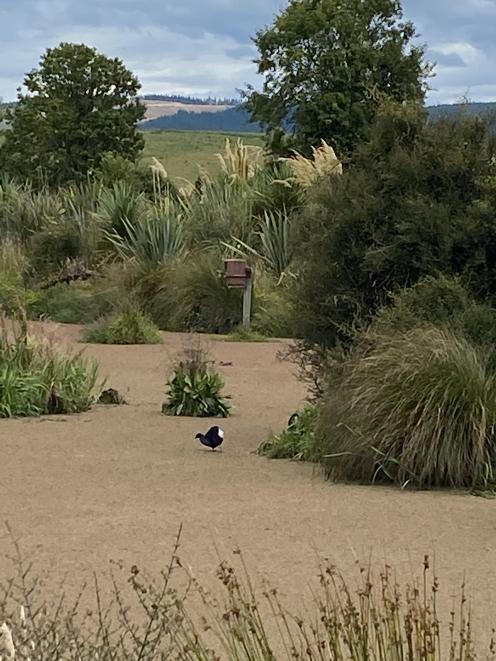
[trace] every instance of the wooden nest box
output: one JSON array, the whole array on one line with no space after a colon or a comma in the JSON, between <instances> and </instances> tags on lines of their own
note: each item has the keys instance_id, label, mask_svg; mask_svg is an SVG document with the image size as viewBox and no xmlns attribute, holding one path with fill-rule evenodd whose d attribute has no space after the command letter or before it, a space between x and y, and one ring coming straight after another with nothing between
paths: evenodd
<instances>
[{"instance_id":1,"label":"wooden nest box","mask_svg":"<svg viewBox=\"0 0 496 661\"><path fill-rule=\"evenodd\" d=\"M246 288L247 285L251 276L251 269L247 264L246 260L240 259L228 259L224 261L224 281L229 288Z\"/></svg>"}]
</instances>

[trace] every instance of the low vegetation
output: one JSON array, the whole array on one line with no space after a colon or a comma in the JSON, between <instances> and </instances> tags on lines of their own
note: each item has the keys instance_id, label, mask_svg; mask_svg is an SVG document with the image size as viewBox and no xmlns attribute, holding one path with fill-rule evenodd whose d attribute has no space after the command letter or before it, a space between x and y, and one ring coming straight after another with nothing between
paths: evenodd
<instances>
[{"instance_id":1,"label":"low vegetation","mask_svg":"<svg viewBox=\"0 0 496 661\"><path fill-rule=\"evenodd\" d=\"M448 608L440 607L443 592L426 556L422 576L400 585L390 566L377 573L370 566L361 567L358 573L358 586L353 588L334 566L323 564L319 576L319 586L313 590L313 601L303 614L289 612L277 590L269 586L261 592L255 589L243 562L222 562L217 569L220 595L209 592L197 581L175 550L169 564L156 579L141 568L133 567L129 573L116 563L112 571L110 596L103 590L101 577L95 577L95 594L92 599L85 587L74 604L69 603L66 595L51 595L35 573L31 561L25 562L17 546L13 576L1 582L0 613L5 623L0 629L0 641L8 658L20 660L61 658L82 661L96 659L175 659L203 661L210 659L236 659L240 661L263 661L281 659L320 661L327 659L394 661L405 659L412 661L495 659L494 641L474 639L472 619L475 608L467 606L468 596L464 585L457 601L447 598ZM95 606L84 609L79 606L82 600Z\"/></svg>"},{"instance_id":2,"label":"low vegetation","mask_svg":"<svg viewBox=\"0 0 496 661\"><path fill-rule=\"evenodd\" d=\"M88 343L111 344L129 345L148 344L156 344L162 342L159 330L150 317L142 312L137 306L129 306L122 310L99 320L85 331L83 340Z\"/></svg>"},{"instance_id":3,"label":"low vegetation","mask_svg":"<svg viewBox=\"0 0 496 661\"><path fill-rule=\"evenodd\" d=\"M183 357L176 363L172 375L167 383L168 390L167 399L162 408L162 412L166 415L196 417L220 417L225 418L230 415L231 406L228 402L229 397L223 396L222 392L224 385L222 378L208 359L206 351L200 346L186 347Z\"/></svg>"},{"instance_id":4,"label":"low vegetation","mask_svg":"<svg viewBox=\"0 0 496 661\"><path fill-rule=\"evenodd\" d=\"M267 337L265 337L262 333L244 327L241 325L236 328L232 330L228 337L227 336L228 341L237 342L263 342L267 341Z\"/></svg>"},{"instance_id":5,"label":"low vegetation","mask_svg":"<svg viewBox=\"0 0 496 661\"><path fill-rule=\"evenodd\" d=\"M9 328L4 324L0 334L0 418L35 416L47 414L70 414L85 411L90 408L98 396L101 388L98 378L97 365L79 354L71 355L62 354L46 341Z\"/></svg>"},{"instance_id":6,"label":"low vegetation","mask_svg":"<svg viewBox=\"0 0 496 661\"><path fill-rule=\"evenodd\" d=\"M259 445L257 453L272 459L287 459L307 461L312 461L316 450L315 443L315 428L317 417L317 407L309 405L294 414L290 420L287 428L278 434L273 434Z\"/></svg>"}]
</instances>

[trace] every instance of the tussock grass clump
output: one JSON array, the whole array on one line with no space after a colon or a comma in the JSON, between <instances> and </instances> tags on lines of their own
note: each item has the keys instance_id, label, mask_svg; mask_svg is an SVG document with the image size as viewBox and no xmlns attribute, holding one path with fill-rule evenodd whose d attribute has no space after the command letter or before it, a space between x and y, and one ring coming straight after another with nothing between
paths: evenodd
<instances>
[{"instance_id":1,"label":"tussock grass clump","mask_svg":"<svg viewBox=\"0 0 496 661\"><path fill-rule=\"evenodd\" d=\"M389 566L377 574L371 567L359 567L358 585L354 589L333 565L323 564L318 576L319 585L313 592L313 601L304 614L289 612L276 588L268 587L262 591L256 590L239 551L234 552L241 561L220 563L217 572L220 588L213 594L203 587L179 556L177 542L170 561L156 580L136 565L129 572L119 563L113 563L110 592L103 589L100 577L95 576L93 596L86 587L72 604L65 595L51 595L29 561L25 561L16 545L13 576L0 582L0 616L6 623L0 627L0 642L9 659L69 659L76 661L107 659L154 661L158 659L176 659L186 661L230 660L245 661L325 661L329 660L360 661L371 659L378 661L473 661L477 658L495 661L495 642L474 639L471 607L467 603L466 587L448 610L440 607L440 583L425 557L422 577L400 585ZM93 608L82 608L82 599L93 604Z\"/></svg>"},{"instance_id":2,"label":"tussock grass clump","mask_svg":"<svg viewBox=\"0 0 496 661\"><path fill-rule=\"evenodd\" d=\"M89 343L108 344L130 345L147 344L157 344L162 341L159 330L150 317L144 313L136 306L130 306L120 312L115 313L98 321L84 333L84 341Z\"/></svg>"},{"instance_id":3,"label":"tussock grass clump","mask_svg":"<svg viewBox=\"0 0 496 661\"><path fill-rule=\"evenodd\" d=\"M231 408L227 401L229 397L222 395L224 384L221 376L213 367L207 357L206 351L199 345L184 349L184 355L175 365L172 376L167 383L168 388L167 399L162 408L162 414L173 416L202 417L220 417L225 418L229 416Z\"/></svg>"},{"instance_id":4,"label":"tussock grass clump","mask_svg":"<svg viewBox=\"0 0 496 661\"><path fill-rule=\"evenodd\" d=\"M315 450L314 445L314 434L317 417L317 408L310 404L292 416L288 424L287 428L278 434L273 434L259 445L257 453L272 459L288 459L306 461L311 461L314 455Z\"/></svg>"},{"instance_id":5,"label":"tussock grass clump","mask_svg":"<svg viewBox=\"0 0 496 661\"><path fill-rule=\"evenodd\" d=\"M69 355L60 354L48 343L29 336L13 335L4 327L0 333L0 418L36 416L47 414L70 414L89 410L98 395L98 372L97 363L86 360L81 354Z\"/></svg>"},{"instance_id":6,"label":"tussock grass clump","mask_svg":"<svg viewBox=\"0 0 496 661\"><path fill-rule=\"evenodd\" d=\"M332 383L322 401L318 429L321 458L333 478L366 482L390 480L401 485L411 484L420 487L465 487L486 486L494 481L496 461L496 384L488 365L488 357L461 338L448 331L431 327L373 338L373 349L347 364L341 384Z\"/></svg>"}]
</instances>

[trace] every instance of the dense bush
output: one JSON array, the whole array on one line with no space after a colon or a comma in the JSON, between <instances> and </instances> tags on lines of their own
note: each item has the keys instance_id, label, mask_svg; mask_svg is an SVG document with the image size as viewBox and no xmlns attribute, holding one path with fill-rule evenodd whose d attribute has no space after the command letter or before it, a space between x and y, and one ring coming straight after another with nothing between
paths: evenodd
<instances>
[{"instance_id":1,"label":"dense bush","mask_svg":"<svg viewBox=\"0 0 496 661\"><path fill-rule=\"evenodd\" d=\"M371 325L372 335L407 331L423 325L434 325L441 328L446 328L465 338L475 346L480 348L488 356L489 365L492 369L496 368L496 309L487 304L477 303L464 286L459 278L440 275L436 277L429 276L408 289L403 290L393 295L392 304L379 309Z\"/></svg>"},{"instance_id":2,"label":"dense bush","mask_svg":"<svg viewBox=\"0 0 496 661\"><path fill-rule=\"evenodd\" d=\"M16 336L4 328L0 336L0 418L7 418L19 416L37 416L45 414L69 414L84 411L91 407L98 395L98 383L97 366L80 355L61 355L52 347L32 337Z\"/></svg>"},{"instance_id":3,"label":"dense bush","mask_svg":"<svg viewBox=\"0 0 496 661\"><path fill-rule=\"evenodd\" d=\"M402 333L373 338L373 349L347 362L341 381L332 382L322 400L317 430L319 457L333 478L366 482L391 481L401 485L410 484L420 487L448 486L461 487L488 486L496 477L496 383L489 367L487 355L447 330L424 327Z\"/></svg>"},{"instance_id":4,"label":"dense bush","mask_svg":"<svg viewBox=\"0 0 496 661\"><path fill-rule=\"evenodd\" d=\"M167 399L162 408L162 412L166 415L196 417L229 417L231 408L227 401L228 397L222 395L224 384L220 375L210 365L204 350L200 346L186 348L184 357L176 364L171 377L167 383L168 388Z\"/></svg>"},{"instance_id":5,"label":"dense bush","mask_svg":"<svg viewBox=\"0 0 496 661\"><path fill-rule=\"evenodd\" d=\"M92 323L107 313L113 297L100 290L91 282L78 282L69 284L63 283L37 293L36 297L28 308L29 316L34 319L45 318L58 323L87 324Z\"/></svg>"},{"instance_id":6,"label":"dense bush","mask_svg":"<svg viewBox=\"0 0 496 661\"><path fill-rule=\"evenodd\" d=\"M330 347L339 342L351 342L353 325L368 323L376 311L387 302L390 292L413 285L428 274L460 275L477 301L495 300L496 294L493 266L496 242L494 227L495 201L493 190L496 167L485 123L474 116L428 122L423 109L388 106L382 109L366 143L358 148L352 161L341 177L328 177L317 183L297 225L299 231L298 250L300 279L296 282L297 334L308 342Z\"/></svg>"},{"instance_id":7,"label":"dense bush","mask_svg":"<svg viewBox=\"0 0 496 661\"><path fill-rule=\"evenodd\" d=\"M85 331L83 338L85 342L93 343L106 344L134 345L141 344L156 344L161 342L161 336L158 328L151 319L137 306L129 305L123 309L101 319Z\"/></svg>"}]
</instances>

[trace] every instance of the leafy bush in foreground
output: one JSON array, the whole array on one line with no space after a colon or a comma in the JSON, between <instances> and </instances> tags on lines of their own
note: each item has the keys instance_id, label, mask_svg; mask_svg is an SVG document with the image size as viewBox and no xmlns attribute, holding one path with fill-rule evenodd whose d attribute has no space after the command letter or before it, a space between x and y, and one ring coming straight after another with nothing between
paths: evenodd
<instances>
[{"instance_id":1,"label":"leafy bush in foreground","mask_svg":"<svg viewBox=\"0 0 496 661\"><path fill-rule=\"evenodd\" d=\"M88 410L96 399L98 382L97 366L80 355L62 355L57 353L48 344L39 342L34 338L11 337L4 328L0 336L0 418L35 416L46 414L70 414Z\"/></svg>"},{"instance_id":2,"label":"leafy bush in foreground","mask_svg":"<svg viewBox=\"0 0 496 661\"><path fill-rule=\"evenodd\" d=\"M159 330L152 320L137 307L131 306L120 312L118 312L108 317L103 318L85 332L83 340L90 343L109 344L131 345L142 344L156 344L161 342L161 338Z\"/></svg>"},{"instance_id":3,"label":"leafy bush in foreground","mask_svg":"<svg viewBox=\"0 0 496 661\"><path fill-rule=\"evenodd\" d=\"M317 431L320 458L333 478L366 482L390 480L402 485L409 483L419 487L474 487L485 486L494 481L496 462L496 384L488 365L488 357L461 338L448 331L431 327L412 330L405 333L374 338L372 351L351 360L346 366L342 382L330 384L322 402Z\"/></svg>"},{"instance_id":4,"label":"leafy bush in foreground","mask_svg":"<svg viewBox=\"0 0 496 661\"><path fill-rule=\"evenodd\" d=\"M179 556L177 544L172 559L156 581L135 565L129 573L118 566L113 571L110 595L104 591L96 575L92 609L80 608L81 597L71 604L65 595L52 596L26 560L16 551L14 576L5 578L0 585L0 619L9 623L0 627L4 650L12 660L66 659L73 661L91 661L95 659L204 661L226 659L241 661L280 661L291 658L297 661L363 661L368 658L377 661L473 661L477 658L495 659L494 641L475 641L472 626L473 609L467 606L467 594L463 586L459 600L445 610L439 603L452 603L451 599L444 600L438 579L429 568L429 559L425 557L423 575L401 586L388 566L378 575L369 567L360 567L357 588L350 588L346 579L332 565L323 565L319 573L319 585L314 591L309 613L290 613L276 589L266 589L261 595L254 587L246 569L222 561L217 570L221 590L214 595L202 587ZM90 597L82 588L81 595L87 602ZM202 607L198 618L198 602Z\"/></svg>"},{"instance_id":5,"label":"leafy bush in foreground","mask_svg":"<svg viewBox=\"0 0 496 661\"><path fill-rule=\"evenodd\" d=\"M222 378L207 362L205 352L198 348L186 350L184 359L179 361L175 367L174 372L167 384L168 388L168 397L162 408L162 412L166 415L196 417L229 417L231 406L226 402L228 398L221 395L224 384Z\"/></svg>"},{"instance_id":6,"label":"leafy bush in foreground","mask_svg":"<svg viewBox=\"0 0 496 661\"><path fill-rule=\"evenodd\" d=\"M314 434L317 417L317 410L315 406L308 406L295 414L294 418L280 434L274 434L260 444L256 453L266 456L271 459L288 459L308 461L312 460L314 453Z\"/></svg>"}]
</instances>

